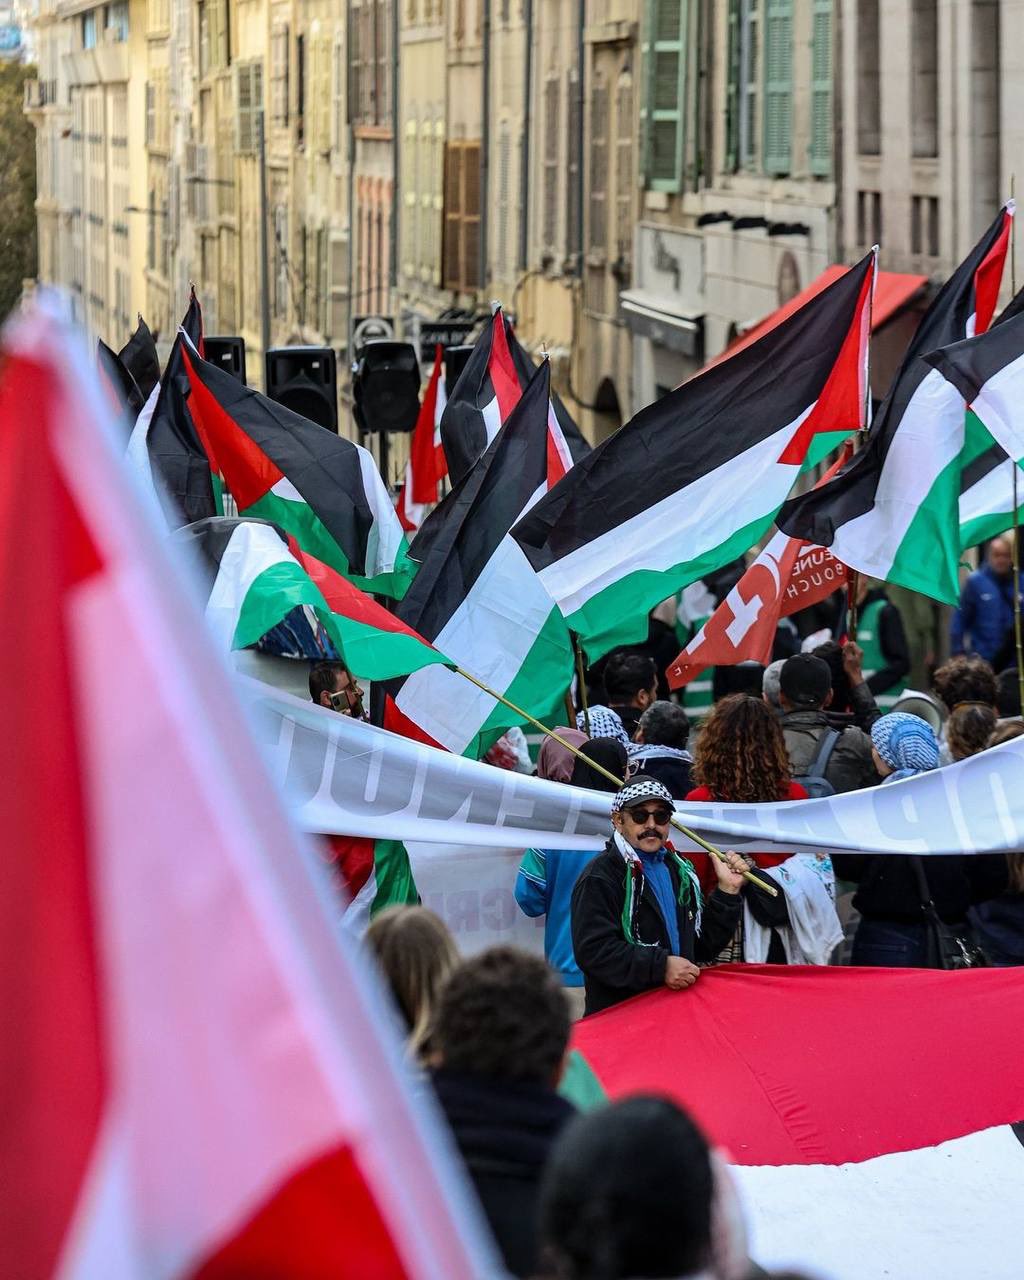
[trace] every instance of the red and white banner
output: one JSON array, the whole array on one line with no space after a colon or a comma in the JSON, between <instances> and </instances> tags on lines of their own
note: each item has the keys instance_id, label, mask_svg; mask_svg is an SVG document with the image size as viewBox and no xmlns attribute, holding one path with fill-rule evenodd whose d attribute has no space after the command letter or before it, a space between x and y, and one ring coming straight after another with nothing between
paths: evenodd
<instances>
[{"instance_id":1,"label":"red and white banner","mask_svg":"<svg viewBox=\"0 0 1024 1280\"><path fill-rule=\"evenodd\" d=\"M827 549L777 531L694 638L667 669L666 675L670 688L679 689L702 674L708 667L735 665L749 660L767 665L770 661L778 620L821 601L846 582L847 568ZM831 479L850 456L849 444L819 482L819 486Z\"/></svg>"},{"instance_id":2,"label":"red and white banner","mask_svg":"<svg viewBox=\"0 0 1024 1280\"><path fill-rule=\"evenodd\" d=\"M1007 1207L1024 1199L1024 1147L1010 1126L1024 1119L1024 1083L1020 1068L1024 986L1014 969L949 972L874 969L725 966L704 971L694 987L682 993L659 990L577 1023L573 1041L612 1098L643 1092L668 1096L687 1108L732 1163L751 1227L751 1256L764 1267L797 1269L839 1280L927 1276L931 1280L959 1280L970 1274L1005 1280L1020 1275L1019 1222Z\"/></svg>"},{"instance_id":3,"label":"red and white banner","mask_svg":"<svg viewBox=\"0 0 1024 1280\"><path fill-rule=\"evenodd\" d=\"M339 936L323 866L288 821L198 608L115 448L107 406L86 353L58 320L37 312L6 332L0 367L0 661L8 681L0 748L0 811L4 816L4 872L0 888L0 1086L6 1115L0 1131L0 1257L11 1280L259 1275L301 1277L474 1277L498 1272L474 1205L439 1133L405 1078L389 1012L360 956Z\"/></svg>"}]
</instances>

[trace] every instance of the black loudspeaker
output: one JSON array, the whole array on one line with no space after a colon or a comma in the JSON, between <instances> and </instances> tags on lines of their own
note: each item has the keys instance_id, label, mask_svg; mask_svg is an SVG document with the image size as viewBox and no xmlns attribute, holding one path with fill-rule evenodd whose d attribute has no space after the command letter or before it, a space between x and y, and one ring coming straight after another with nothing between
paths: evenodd
<instances>
[{"instance_id":1,"label":"black loudspeaker","mask_svg":"<svg viewBox=\"0 0 1024 1280\"><path fill-rule=\"evenodd\" d=\"M468 345L446 347L444 351L445 377L447 391L450 396L473 350L473 346Z\"/></svg>"},{"instance_id":2,"label":"black loudspeaker","mask_svg":"<svg viewBox=\"0 0 1024 1280\"><path fill-rule=\"evenodd\" d=\"M266 395L302 416L336 433L338 425L336 356L332 348L295 346L268 350L265 357Z\"/></svg>"},{"instance_id":3,"label":"black loudspeaker","mask_svg":"<svg viewBox=\"0 0 1024 1280\"><path fill-rule=\"evenodd\" d=\"M419 411L420 370L414 346L410 342L370 341L359 350L353 377L354 414L358 426L365 432L411 432L415 426Z\"/></svg>"},{"instance_id":4,"label":"black loudspeaker","mask_svg":"<svg viewBox=\"0 0 1024 1280\"><path fill-rule=\"evenodd\" d=\"M233 335L229 336L210 336L204 337L205 358L233 376L244 385L247 383L246 372L245 341L241 336Z\"/></svg>"}]
</instances>

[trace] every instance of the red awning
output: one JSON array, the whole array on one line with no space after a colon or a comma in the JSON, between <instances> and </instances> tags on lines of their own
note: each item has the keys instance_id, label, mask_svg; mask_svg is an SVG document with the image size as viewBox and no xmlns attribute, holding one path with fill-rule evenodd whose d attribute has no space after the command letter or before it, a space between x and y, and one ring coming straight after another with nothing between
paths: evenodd
<instances>
[{"instance_id":1,"label":"red awning","mask_svg":"<svg viewBox=\"0 0 1024 1280\"><path fill-rule=\"evenodd\" d=\"M928 281L928 276L880 271L877 277L872 314L872 331L875 332L913 299ZM809 285L785 304L760 321L738 338L719 357L707 363L712 364L741 350L767 333L839 278L849 268L837 264L828 267Z\"/></svg>"}]
</instances>

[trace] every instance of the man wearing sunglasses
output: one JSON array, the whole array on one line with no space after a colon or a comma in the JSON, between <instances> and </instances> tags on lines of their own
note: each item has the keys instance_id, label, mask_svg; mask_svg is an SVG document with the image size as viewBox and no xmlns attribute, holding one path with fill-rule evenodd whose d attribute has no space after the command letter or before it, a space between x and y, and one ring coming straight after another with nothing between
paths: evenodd
<instances>
[{"instance_id":1,"label":"man wearing sunglasses","mask_svg":"<svg viewBox=\"0 0 1024 1280\"><path fill-rule=\"evenodd\" d=\"M662 986L679 991L693 985L700 973L696 961L711 961L734 936L742 910L743 860L731 852L724 863L714 860L718 886L704 897L692 862L675 853L667 839L674 805L669 789L650 776L639 774L615 795L612 806L613 835L606 847L580 876L572 895L572 936L574 953L586 983L585 1014L594 1013L644 991Z\"/></svg>"}]
</instances>

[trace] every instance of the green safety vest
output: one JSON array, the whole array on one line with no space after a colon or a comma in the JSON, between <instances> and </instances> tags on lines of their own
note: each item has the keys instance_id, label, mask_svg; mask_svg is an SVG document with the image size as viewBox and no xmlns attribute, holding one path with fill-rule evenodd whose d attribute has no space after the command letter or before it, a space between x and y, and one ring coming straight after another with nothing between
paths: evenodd
<instances>
[{"instance_id":1,"label":"green safety vest","mask_svg":"<svg viewBox=\"0 0 1024 1280\"><path fill-rule=\"evenodd\" d=\"M885 666L887 661L882 651L878 633L880 614L889 602L884 598L872 602L859 617L857 629L857 642L863 650L863 674L867 680ZM890 710L900 695L908 687L906 680L901 680L883 693L874 695L880 709L884 712Z\"/></svg>"}]
</instances>

